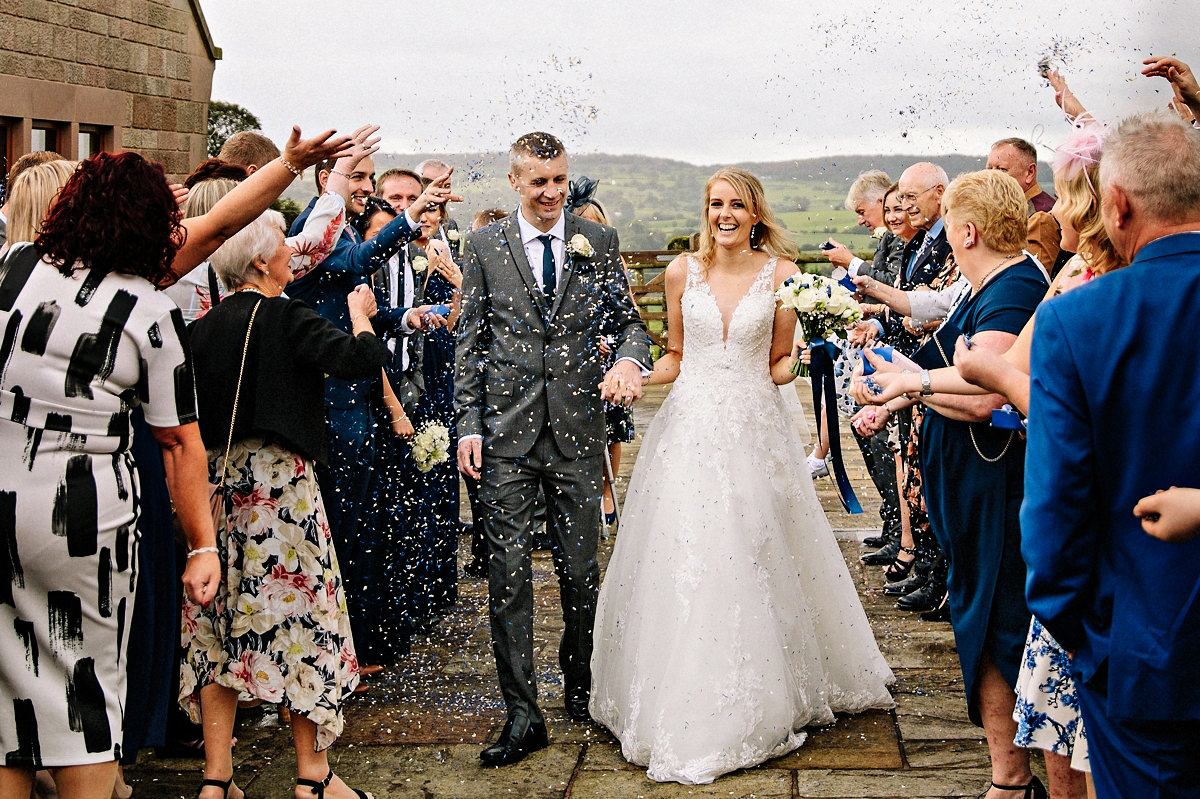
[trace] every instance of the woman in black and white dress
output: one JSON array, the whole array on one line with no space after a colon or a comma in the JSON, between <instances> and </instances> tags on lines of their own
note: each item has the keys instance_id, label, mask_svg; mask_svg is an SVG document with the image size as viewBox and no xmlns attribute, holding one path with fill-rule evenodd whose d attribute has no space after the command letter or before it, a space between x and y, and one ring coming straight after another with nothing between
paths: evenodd
<instances>
[{"instance_id":1,"label":"woman in black and white dress","mask_svg":"<svg viewBox=\"0 0 1200 799\"><path fill-rule=\"evenodd\" d=\"M211 214L184 225L162 169L133 153L101 154L82 163L64 187L34 244L11 249L0 270L0 448L13 456L0 475L0 652L0 706L11 709L0 714L0 796L28 796L35 768L52 768L61 797L107 799L112 795L123 725L126 631L133 608L137 540L138 488L129 452L131 407L141 405L163 452L168 482L193 552L183 579L190 597L207 603L216 591L220 573L205 490L207 468L197 426L190 362L177 307L155 289L193 267L260 211L291 181L292 173L339 149L345 140L300 142L296 131L288 149L290 165L270 164Z\"/></svg>"}]
</instances>

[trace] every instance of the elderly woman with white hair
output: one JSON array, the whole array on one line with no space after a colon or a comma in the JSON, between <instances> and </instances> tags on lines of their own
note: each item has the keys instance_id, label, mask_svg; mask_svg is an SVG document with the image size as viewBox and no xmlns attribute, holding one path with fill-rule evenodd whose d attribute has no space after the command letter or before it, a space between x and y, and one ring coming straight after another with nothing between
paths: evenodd
<instances>
[{"instance_id":1,"label":"elderly woman with white hair","mask_svg":"<svg viewBox=\"0 0 1200 799\"><path fill-rule=\"evenodd\" d=\"M217 550L226 571L215 600L206 606L186 601L183 620L185 656L181 674L180 703L204 728L206 766L201 798L230 796L231 739L239 691L290 709L298 767L300 795L350 796L353 792L330 772L326 751L343 729L342 703L358 683L358 672L340 574L315 472L325 460L324 375L358 380L379 374L389 353L371 329L376 303L368 286L359 287L347 297L354 333L345 333L300 301L281 296L293 277L279 213L268 211L212 254L211 262L231 294L190 328L202 435L208 446L211 483L225 482L225 509L218 527Z\"/></svg>"}]
</instances>

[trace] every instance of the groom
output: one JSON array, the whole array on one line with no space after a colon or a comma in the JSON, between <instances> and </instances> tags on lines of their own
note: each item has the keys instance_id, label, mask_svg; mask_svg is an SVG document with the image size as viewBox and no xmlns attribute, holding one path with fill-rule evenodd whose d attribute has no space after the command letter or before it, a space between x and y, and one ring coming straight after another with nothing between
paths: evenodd
<instances>
[{"instance_id":1,"label":"groom","mask_svg":"<svg viewBox=\"0 0 1200 799\"><path fill-rule=\"evenodd\" d=\"M508 718L499 740L479 755L487 766L513 763L548 744L544 717L538 707L533 662L532 514L539 487L543 490L565 625L559 653L567 716L580 722L588 719L593 629L599 583L596 555L605 435L603 399L629 404L641 396L642 377L650 361L648 335L631 300L615 231L563 211L569 171L564 145L551 134L536 132L520 137L510 149L510 183L521 199L518 212L471 235L466 245L462 306L456 350L455 395L461 472L481 480L480 495L489 550L489 593L493 648ZM597 345L601 319L615 320L617 364L603 376Z\"/></svg>"}]
</instances>

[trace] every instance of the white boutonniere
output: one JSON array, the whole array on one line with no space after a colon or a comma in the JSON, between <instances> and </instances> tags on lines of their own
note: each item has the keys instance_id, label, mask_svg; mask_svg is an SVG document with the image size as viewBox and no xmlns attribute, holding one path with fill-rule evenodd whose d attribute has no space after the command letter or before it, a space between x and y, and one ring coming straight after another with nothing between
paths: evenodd
<instances>
[{"instance_id":1,"label":"white boutonniere","mask_svg":"<svg viewBox=\"0 0 1200 799\"><path fill-rule=\"evenodd\" d=\"M571 237L567 244L567 251L569 255L585 258L590 258L595 254L595 250L585 235L578 233Z\"/></svg>"},{"instance_id":2,"label":"white boutonniere","mask_svg":"<svg viewBox=\"0 0 1200 799\"><path fill-rule=\"evenodd\" d=\"M461 236L460 231L452 229L446 232L447 239L451 242L458 242Z\"/></svg>"},{"instance_id":3,"label":"white boutonniere","mask_svg":"<svg viewBox=\"0 0 1200 799\"><path fill-rule=\"evenodd\" d=\"M872 233L873 238L880 239L888 232L888 228L884 226L875 227Z\"/></svg>"},{"instance_id":4,"label":"white boutonniere","mask_svg":"<svg viewBox=\"0 0 1200 799\"><path fill-rule=\"evenodd\" d=\"M417 256L413 258L412 257L410 265L414 274L422 274L427 270L429 263L428 258L424 256Z\"/></svg>"}]
</instances>

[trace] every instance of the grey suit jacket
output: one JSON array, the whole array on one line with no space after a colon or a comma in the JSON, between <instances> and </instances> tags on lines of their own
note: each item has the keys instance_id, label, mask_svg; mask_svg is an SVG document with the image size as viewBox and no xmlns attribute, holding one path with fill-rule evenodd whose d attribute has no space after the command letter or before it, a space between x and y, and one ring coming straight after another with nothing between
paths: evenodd
<instances>
[{"instance_id":1,"label":"grey suit jacket","mask_svg":"<svg viewBox=\"0 0 1200 799\"><path fill-rule=\"evenodd\" d=\"M511 459L529 451L547 423L561 452L570 459L599 455L605 447L604 411L597 386L604 376L597 345L604 320L617 335L616 357L629 357L649 367L649 336L631 299L615 231L566 212L566 240L582 232L594 250L592 257L568 256L553 303L549 305L535 281L524 250L515 214L469 235L465 249L462 312L457 324L455 398L458 435L482 435L484 453Z\"/></svg>"}]
</instances>

